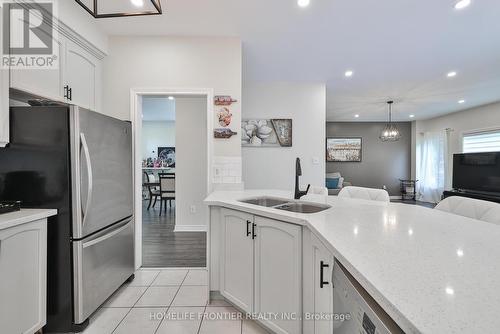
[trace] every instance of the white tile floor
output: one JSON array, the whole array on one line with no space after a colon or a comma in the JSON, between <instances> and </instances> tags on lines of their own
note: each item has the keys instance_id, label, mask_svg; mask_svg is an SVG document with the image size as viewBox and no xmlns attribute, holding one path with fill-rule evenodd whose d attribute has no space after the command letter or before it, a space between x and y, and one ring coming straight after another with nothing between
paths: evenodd
<instances>
[{"instance_id":1,"label":"white tile floor","mask_svg":"<svg viewBox=\"0 0 500 334\"><path fill-rule=\"evenodd\" d=\"M208 286L207 270L196 268L191 269L142 269L136 272L134 281L125 285L106 301L100 309L92 316L88 327L82 334L195 334L262 334L268 333L256 323L252 321L237 319L238 311L222 300L216 300L207 305Z\"/></svg>"}]
</instances>

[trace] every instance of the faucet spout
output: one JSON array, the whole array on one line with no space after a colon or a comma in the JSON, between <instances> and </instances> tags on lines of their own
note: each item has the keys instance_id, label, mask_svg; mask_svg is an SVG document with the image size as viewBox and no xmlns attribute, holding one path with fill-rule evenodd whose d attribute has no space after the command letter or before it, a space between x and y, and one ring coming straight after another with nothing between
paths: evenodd
<instances>
[{"instance_id":1,"label":"faucet spout","mask_svg":"<svg viewBox=\"0 0 500 334\"><path fill-rule=\"evenodd\" d=\"M300 176L302 176L302 172L300 158L296 158L296 162L295 181L295 185L294 198L297 200L301 198L303 196L307 194L310 188L310 183L307 187L306 191L301 191L299 186Z\"/></svg>"}]
</instances>

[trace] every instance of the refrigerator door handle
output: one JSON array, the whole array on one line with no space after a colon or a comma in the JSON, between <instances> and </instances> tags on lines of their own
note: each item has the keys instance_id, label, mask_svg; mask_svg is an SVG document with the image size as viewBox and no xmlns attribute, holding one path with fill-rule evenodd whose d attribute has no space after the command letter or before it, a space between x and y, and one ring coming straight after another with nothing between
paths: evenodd
<instances>
[{"instance_id":1,"label":"refrigerator door handle","mask_svg":"<svg viewBox=\"0 0 500 334\"><path fill-rule=\"evenodd\" d=\"M112 231L107 234L106 234L99 236L99 233L96 238L87 241L83 243L83 249L87 248L91 246L99 243L111 238L116 235L127 229L132 219L129 219L122 223L121 226Z\"/></svg>"},{"instance_id":2,"label":"refrigerator door handle","mask_svg":"<svg viewBox=\"0 0 500 334\"><path fill-rule=\"evenodd\" d=\"M84 133L80 133L80 140L84 155L85 155L88 182L87 185L87 198L85 206L81 202L82 212L82 229L85 224L85 220L87 216L90 206L92 198L93 187L92 176L92 167L91 163L89 150L86 139Z\"/></svg>"}]
</instances>

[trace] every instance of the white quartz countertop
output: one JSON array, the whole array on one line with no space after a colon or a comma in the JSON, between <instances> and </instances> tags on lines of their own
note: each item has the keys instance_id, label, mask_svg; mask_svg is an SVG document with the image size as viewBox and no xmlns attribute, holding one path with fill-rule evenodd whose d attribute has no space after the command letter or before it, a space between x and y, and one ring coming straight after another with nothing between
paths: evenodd
<instances>
[{"instance_id":1,"label":"white quartz countertop","mask_svg":"<svg viewBox=\"0 0 500 334\"><path fill-rule=\"evenodd\" d=\"M306 226L330 248L334 255L398 324L407 333L497 333L500 326L498 311L500 307L500 226L419 206L397 203L385 203L325 196L309 195L302 199L328 204L333 207L317 214L299 214L242 203L237 200L258 196L284 197L291 198L291 192L264 190L214 192L205 200L208 205L227 207Z\"/></svg>"},{"instance_id":2,"label":"white quartz countertop","mask_svg":"<svg viewBox=\"0 0 500 334\"><path fill-rule=\"evenodd\" d=\"M53 209L22 209L19 211L17 211L0 215L0 230L10 228L19 225L42 219L52 216L57 215L57 210Z\"/></svg>"}]
</instances>

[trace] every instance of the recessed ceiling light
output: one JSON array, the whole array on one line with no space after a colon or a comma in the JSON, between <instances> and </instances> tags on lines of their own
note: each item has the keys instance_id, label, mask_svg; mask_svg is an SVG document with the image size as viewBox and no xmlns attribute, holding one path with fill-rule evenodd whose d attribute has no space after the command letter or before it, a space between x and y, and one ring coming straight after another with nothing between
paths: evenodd
<instances>
[{"instance_id":1,"label":"recessed ceiling light","mask_svg":"<svg viewBox=\"0 0 500 334\"><path fill-rule=\"evenodd\" d=\"M310 0L298 0L297 2L299 7L305 8L305 7L309 6L310 2Z\"/></svg>"},{"instance_id":2,"label":"recessed ceiling light","mask_svg":"<svg viewBox=\"0 0 500 334\"><path fill-rule=\"evenodd\" d=\"M454 293L454 289L450 287L446 287L446 288L445 290L448 295L453 295Z\"/></svg>"},{"instance_id":3,"label":"recessed ceiling light","mask_svg":"<svg viewBox=\"0 0 500 334\"><path fill-rule=\"evenodd\" d=\"M174 97L173 96L169 96L168 99L170 100L174 100Z\"/></svg>"},{"instance_id":4,"label":"recessed ceiling light","mask_svg":"<svg viewBox=\"0 0 500 334\"><path fill-rule=\"evenodd\" d=\"M462 249L457 249L457 256L462 257L463 257L464 253Z\"/></svg>"},{"instance_id":5,"label":"recessed ceiling light","mask_svg":"<svg viewBox=\"0 0 500 334\"><path fill-rule=\"evenodd\" d=\"M460 104L462 104L466 102L464 99L462 99L457 102Z\"/></svg>"},{"instance_id":6,"label":"recessed ceiling light","mask_svg":"<svg viewBox=\"0 0 500 334\"><path fill-rule=\"evenodd\" d=\"M353 76L353 72L352 70L348 70L344 73L345 77L351 77Z\"/></svg>"},{"instance_id":7,"label":"recessed ceiling light","mask_svg":"<svg viewBox=\"0 0 500 334\"><path fill-rule=\"evenodd\" d=\"M355 118L359 118L361 116L359 114L355 114L354 116Z\"/></svg>"},{"instance_id":8,"label":"recessed ceiling light","mask_svg":"<svg viewBox=\"0 0 500 334\"><path fill-rule=\"evenodd\" d=\"M414 118L416 116L412 114L408 116L411 118Z\"/></svg>"},{"instance_id":9,"label":"recessed ceiling light","mask_svg":"<svg viewBox=\"0 0 500 334\"><path fill-rule=\"evenodd\" d=\"M459 10L463 9L467 7L471 4L472 1L470 0L457 0L454 6L455 9Z\"/></svg>"},{"instance_id":10,"label":"recessed ceiling light","mask_svg":"<svg viewBox=\"0 0 500 334\"><path fill-rule=\"evenodd\" d=\"M456 71L452 71L448 73L447 72L447 77L451 78L456 76L457 74L457 72Z\"/></svg>"},{"instance_id":11,"label":"recessed ceiling light","mask_svg":"<svg viewBox=\"0 0 500 334\"><path fill-rule=\"evenodd\" d=\"M142 0L130 0L133 5L137 7L143 7L144 5L144 1Z\"/></svg>"}]
</instances>

